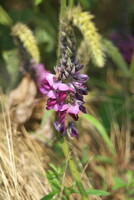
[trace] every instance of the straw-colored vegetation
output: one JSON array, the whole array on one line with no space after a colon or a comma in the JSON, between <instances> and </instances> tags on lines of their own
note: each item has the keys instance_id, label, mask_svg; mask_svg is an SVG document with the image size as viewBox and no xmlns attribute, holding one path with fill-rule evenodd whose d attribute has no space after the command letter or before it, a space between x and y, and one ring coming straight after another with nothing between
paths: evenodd
<instances>
[{"instance_id":1,"label":"straw-colored vegetation","mask_svg":"<svg viewBox=\"0 0 134 200\"><path fill-rule=\"evenodd\" d=\"M44 146L39 144L29 136L24 126L17 130L17 125L11 124L11 120L9 114L9 109L7 103L7 97L2 95L0 96L1 103L0 126L0 200L32 200L30 199L38 200L44 195L50 191L50 187L45 177L45 170L49 162L50 158L48 155L47 150Z\"/></svg>"}]
</instances>

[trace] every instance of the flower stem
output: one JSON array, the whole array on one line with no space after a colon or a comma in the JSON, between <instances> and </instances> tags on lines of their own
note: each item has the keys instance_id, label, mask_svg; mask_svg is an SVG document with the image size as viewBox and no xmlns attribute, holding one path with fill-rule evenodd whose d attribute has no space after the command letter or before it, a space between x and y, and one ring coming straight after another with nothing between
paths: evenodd
<instances>
[{"instance_id":1,"label":"flower stem","mask_svg":"<svg viewBox=\"0 0 134 200\"><path fill-rule=\"evenodd\" d=\"M63 17L66 10L66 0L61 0L60 13L60 18Z\"/></svg>"},{"instance_id":2,"label":"flower stem","mask_svg":"<svg viewBox=\"0 0 134 200\"><path fill-rule=\"evenodd\" d=\"M66 0L61 0L60 3L60 9L59 22L59 29L58 42L57 58L57 66L59 61L60 55L60 42L61 28L61 21L63 17L64 19L64 15L66 10Z\"/></svg>"},{"instance_id":3,"label":"flower stem","mask_svg":"<svg viewBox=\"0 0 134 200\"><path fill-rule=\"evenodd\" d=\"M81 181L79 173L75 164L72 158L69 154L69 149L68 145L66 141L66 139L64 136L61 140L60 145L62 149L66 159L68 159L69 166L72 174L74 178L74 180L75 180L80 192L82 197L83 197L83 200L89 200L89 199L85 190Z\"/></svg>"},{"instance_id":4,"label":"flower stem","mask_svg":"<svg viewBox=\"0 0 134 200\"><path fill-rule=\"evenodd\" d=\"M73 8L74 4L74 0L69 0L69 7L72 8Z\"/></svg>"}]
</instances>

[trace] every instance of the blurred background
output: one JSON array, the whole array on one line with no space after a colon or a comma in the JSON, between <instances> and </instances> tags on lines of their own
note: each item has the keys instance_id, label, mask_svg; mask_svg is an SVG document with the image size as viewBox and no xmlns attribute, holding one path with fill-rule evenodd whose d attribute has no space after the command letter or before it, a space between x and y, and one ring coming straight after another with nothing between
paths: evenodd
<instances>
[{"instance_id":1,"label":"blurred background","mask_svg":"<svg viewBox=\"0 0 134 200\"><path fill-rule=\"evenodd\" d=\"M89 12L94 15L93 21L98 31L102 37L107 39L113 43L103 45L107 47L105 67L101 68L97 67L91 62L87 63L85 71L89 75L89 79L87 85L90 93L85 97L87 112L90 113L88 120L81 116L78 126L80 133L79 141L74 141L74 145L77 150L76 156L79 167L87 165L85 172L92 184L97 189L104 189L111 192L111 196L103 199L112 200L134 200L134 136L134 0L75 0L75 5L81 5L82 9ZM32 31L36 39L40 51L41 61L49 71L54 72L54 68L57 60L58 32L60 2L57 0L0 0L0 85L4 93L7 94L13 89L17 87L21 80L23 75L21 71L18 56L11 32L12 26L19 22L26 24ZM53 152L49 149L48 158L49 162L59 163L56 157L63 158L62 152L60 156L60 152L59 147L56 142L53 147ZM26 130L35 131L39 127L33 120L25 123ZM77 45L78 47L83 36L76 28ZM95 155L98 156L89 164L88 158ZM116 155L112 154L110 150L114 148ZM38 118L38 125L41 121L41 117ZM42 108L45 108L44 103ZM108 175L111 178L107 179ZM107 141L107 135L109 139Z\"/></svg>"}]
</instances>

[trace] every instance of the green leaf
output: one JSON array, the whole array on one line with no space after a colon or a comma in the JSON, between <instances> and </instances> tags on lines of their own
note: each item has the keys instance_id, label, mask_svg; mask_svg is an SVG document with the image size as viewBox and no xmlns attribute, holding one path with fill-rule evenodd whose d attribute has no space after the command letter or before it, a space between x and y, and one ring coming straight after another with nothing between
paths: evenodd
<instances>
[{"instance_id":1,"label":"green leaf","mask_svg":"<svg viewBox=\"0 0 134 200\"><path fill-rule=\"evenodd\" d=\"M11 25L12 24L12 20L8 14L3 8L0 4L0 24L5 25Z\"/></svg>"},{"instance_id":2,"label":"green leaf","mask_svg":"<svg viewBox=\"0 0 134 200\"><path fill-rule=\"evenodd\" d=\"M61 174L61 172L60 168L56 167L54 167L56 166L50 163L49 165L54 171L57 175Z\"/></svg>"},{"instance_id":3,"label":"green leaf","mask_svg":"<svg viewBox=\"0 0 134 200\"><path fill-rule=\"evenodd\" d=\"M128 77L130 77L130 73L128 67L128 66L124 60L123 56L121 54L117 48L112 42L106 39L104 39L103 38L102 43L104 46L104 50L109 57L110 57L120 70L124 72L124 74Z\"/></svg>"},{"instance_id":4,"label":"green leaf","mask_svg":"<svg viewBox=\"0 0 134 200\"><path fill-rule=\"evenodd\" d=\"M115 153L115 151L112 143L108 135L108 134L103 126L98 119L97 119L93 116L89 114L84 115L82 116L89 121L98 131L101 135L104 140L108 146L110 150L114 155Z\"/></svg>"},{"instance_id":5,"label":"green leaf","mask_svg":"<svg viewBox=\"0 0 134 200\"><path fill-rule=\"evenodd\" d=\"M121 188L123 188L127 185L124 183L119 183L115 184L112 188L112 190L117 190Z\"/></svg>"},{"instance_id":6,"label":"green leaf","mask_svg":"<svg viewBox=\"0 0 134 200\"><path fill-rule=\"evenodd\" d=\"M52 192L40 199L43 200L52 200L52 199L57 192L55 191L56 192Z\"/></svg>"},{"instance_id":7,"label":"green leaf","mask_svg":"<svg viewBox=\"0 0 134 200\"><path fill-rule=\"evenodd\" d=\"M114 179L115 183L113 187L112 186L112 190L116 190L120 188L126 187L126 183L119 177L115 177Z\"/></svg>"},{"instance_id":8,"label":"green leaf","mask_svg":"<svg viewBox=\"0 0 134 200\"><path fill-rule=\"evenodd\" d=\"M89 189L91 190L86 191L88 195L92 195L101 196L105 196L110 195L110 193L102 190Z\"/></svg>"}]
</instances>

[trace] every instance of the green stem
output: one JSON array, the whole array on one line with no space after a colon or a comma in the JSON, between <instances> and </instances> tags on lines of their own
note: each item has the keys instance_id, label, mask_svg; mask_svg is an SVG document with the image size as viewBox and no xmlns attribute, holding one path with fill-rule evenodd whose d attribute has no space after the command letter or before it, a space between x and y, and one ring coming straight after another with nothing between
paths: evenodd
<instances>
[{"instance_id":1,"label":"green stem","mask_svg":"<svg viewBox=\"0 0 134 200\"><path fill-rule=\"evenodd\" d=\"M60 3L61 1L60 6L60 11L59 24L59 30L58 43L57 57L57 66L59 61L60 55L60 39L61 27L61 23L62 17L63 19L66 11L66 0L61 0Z\"/></svg>"},{"instance_id":2,"label":"green stem","mask_svg":"<svg viewBox=\"0 0 134 200\"><path fill-rule=\"evenodd\" d=\"M60 18L64 16L66 9L66 0L61 0L60 13Z\"/></svg>"},{"instance_id":3,"label":"green stem","mask_svg":"<svg viewBox=\"0 0 134 200\"><path fill-rule=\"evenodd\" d=\"M73 8L74 4L74 0L69 0L69 7L72 8Z\"/></svg>"},{"instance_id":4,"label":"green stem","mask_svg":"<svg viewBox=\"0 0 134 200\"><path fill-rule=\"evenodd\" d=\"M73 157L69 155L69 149L68 145L66 141L66 138L63 137L61 140L60 145L63 151L65 156L68 161L70 169L75 181L76 181L76 183L83 198L83 200L89 200L89 199L85 190L82 184L80 176L76 166L72 158Z\"/></svg>"}]
</instances>

